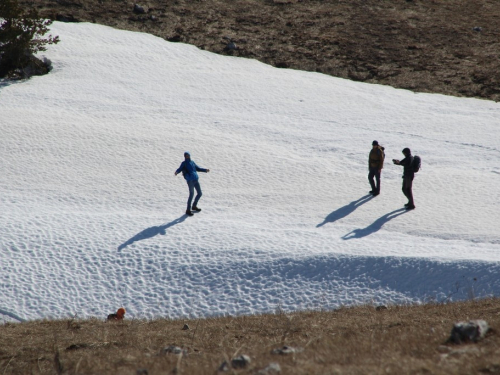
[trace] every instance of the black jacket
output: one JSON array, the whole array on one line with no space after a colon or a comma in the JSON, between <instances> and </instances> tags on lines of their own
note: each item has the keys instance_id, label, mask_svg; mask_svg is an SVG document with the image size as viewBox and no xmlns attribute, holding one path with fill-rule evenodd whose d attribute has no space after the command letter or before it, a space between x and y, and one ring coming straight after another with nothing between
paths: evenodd
<instances>
[{"instance_id":1,"label":"black jacket","mask_svg":"<svg viewBox=\"0 0 500 375\"><path fill-rule=\"evenodd\" d=\"M401 165L404 167L403 178L409 177L413 178L414 177L414 173L413 169L411 165L413 160L413 156L409 155L399 162L399 165Z\"/></svg>"}]
</instances>

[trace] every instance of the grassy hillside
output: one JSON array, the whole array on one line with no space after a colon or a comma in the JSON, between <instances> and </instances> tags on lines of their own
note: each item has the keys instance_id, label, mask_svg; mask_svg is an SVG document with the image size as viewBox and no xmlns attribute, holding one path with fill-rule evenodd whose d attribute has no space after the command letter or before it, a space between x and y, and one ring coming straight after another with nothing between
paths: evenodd
<instances>
[{"instance_id":1,"label":"grassy hillside","mask_svg":"<svg viewBox=\"0 0 500 375\"><path fill-rule=\"evenodd\" d=\"M495 330L500 324L500 299L481 300L444 304L431 304L416 306L389 306L385 309L372 306L363 306L327 311L305 312L289 314L279 311L271 315L211 318L196 320L171 320L161 319L150 321L126 319L120 322L106 323L103 319L51 321L37 321L0 325L0 373L6 374L215 374L223 362L242 355L249 355L251 362L243 369L229 369L227 373L246 374L272 374L277 372L258 372L277 362L282 374L500 374L500 338ZM478 342L458 345L446 343L454 323L471 319L485 319L493 329L484 339ZM271 353L285 346L297 349L295 353L285 354ZM179 346L183 354L169 353L168 346ZM190 327L183 330L185 323Z\"/></svg>"}]
</instances>

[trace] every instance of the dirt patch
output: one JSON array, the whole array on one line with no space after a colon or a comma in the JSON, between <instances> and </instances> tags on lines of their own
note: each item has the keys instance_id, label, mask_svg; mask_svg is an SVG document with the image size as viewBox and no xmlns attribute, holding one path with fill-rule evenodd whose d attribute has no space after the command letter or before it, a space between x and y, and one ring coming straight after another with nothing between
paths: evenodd
<instances>
[{"instance_id":1,"label":"dirt patch","mask_svg":"<svg viewBox=\"0 0 500 375\"><path fill-rule=\"evenodd\" d=\"M277 67L313 71L358 81L388 85L413 91L500 100L500 0L471 1L467 0L276 0L150 0L137 3L144 10L143 14L134 2L116 0L19 0L23 6L37 8L44 17L69 21L93 22L122 29L151 33L170 41L187 43L212 52L255 59Z\"/></svg>"}]
</instances>

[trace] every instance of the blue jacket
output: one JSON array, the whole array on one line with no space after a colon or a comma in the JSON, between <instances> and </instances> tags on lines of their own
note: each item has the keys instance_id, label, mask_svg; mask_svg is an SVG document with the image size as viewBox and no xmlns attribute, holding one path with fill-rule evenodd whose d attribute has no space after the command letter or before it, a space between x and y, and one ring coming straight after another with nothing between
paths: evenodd
<instances>
[{"instance_id":1,"label":"blue jacket","mask_svg":"<svg viewBox=\"0 0 500 375\"><path fill-rule=\"evenodd\" d=\"M191 159L187 159L182 162L180 166L177 170L176 173L178 173L182 172L184 177L186 181L197 181L199 177L198 176L197 172L207 172L207 169L201 168L196 165Z\"/></svg>"}]
</instances>

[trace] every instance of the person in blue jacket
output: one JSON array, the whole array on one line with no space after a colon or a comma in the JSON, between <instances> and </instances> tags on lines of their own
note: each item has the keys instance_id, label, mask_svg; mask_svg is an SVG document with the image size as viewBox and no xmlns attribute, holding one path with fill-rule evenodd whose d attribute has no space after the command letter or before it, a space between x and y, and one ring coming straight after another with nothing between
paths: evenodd
<instances>
[{"instance_id":1,"label":"person in blue jacket","mask_svg":"<svg viewBox=\"0 0 500 375\"><path fill-rule=\"evenodd\" d=\"M188 196L186 215L191 216L193 215L192 211L198 212L202 210L197 207L197 204L202 195L201 186L200 188L198 173L196 172L203 172L207 173L211 170L198 167L192 160L189 151L184 153L185 160L181 163L180 167L176 170L175 175L182 173L188 185L189 191L189 198ZM192 207L191 205L195 188L197 193L194 201Z\"/></svg>"}]
</instances>

